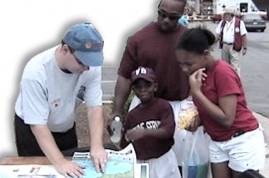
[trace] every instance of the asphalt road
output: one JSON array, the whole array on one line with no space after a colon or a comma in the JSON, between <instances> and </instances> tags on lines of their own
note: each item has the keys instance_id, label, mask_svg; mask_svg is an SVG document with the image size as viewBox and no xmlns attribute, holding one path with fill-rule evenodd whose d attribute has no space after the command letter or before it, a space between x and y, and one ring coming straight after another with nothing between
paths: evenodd
<instances>
[{"instance_id":1,"label":"asphalt road","mask_svg":"<svg viewBox=\"0 0 269 178\"><path fill-rule=\"evenodd\" d=\"M254 111L262 115L269 117L269 56L269 23L267 23L267 29L263 32L249 32L247 36L248 40L248 50L246 56L241 57L241 77L245 91L249 107ZM114 88L116 77L117 65L106 65L103 69L103 83L104 99L107 100L112 98L114 93ZM216 27L216 24L209 22L202 23L209 29L213 31ZM220 51L216 46L212 54L217 57L220 57ZM191 26L197 25L197 23L191 23Z\"/></svg>"}]
</instances>

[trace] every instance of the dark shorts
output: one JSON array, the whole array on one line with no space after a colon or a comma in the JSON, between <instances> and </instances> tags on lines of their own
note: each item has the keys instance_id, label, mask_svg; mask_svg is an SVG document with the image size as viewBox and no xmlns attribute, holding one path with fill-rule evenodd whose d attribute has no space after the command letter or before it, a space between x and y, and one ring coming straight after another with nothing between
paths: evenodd
<instances>
[{"instance_id":1,"label":"dark shorts","mask_svg":"<svg viewBox=\"0 0 269 178\"><path fill-rule=\"evenodd\" d=\"M30 128L30 125L24 123L24 121L19 117L15 114L14 124L15 132L15 136L16 146L18 154L18 156L44 156L44 154L38 144L37 141ZM65 156L71 156L69 155L64 154L64 153L69 151L70 150L77 148L77 138L76 134L75 123L74 126L69 130L63 133L59 133L51 132L58 147L63 153Z\"/></svg>"}]
</instances>

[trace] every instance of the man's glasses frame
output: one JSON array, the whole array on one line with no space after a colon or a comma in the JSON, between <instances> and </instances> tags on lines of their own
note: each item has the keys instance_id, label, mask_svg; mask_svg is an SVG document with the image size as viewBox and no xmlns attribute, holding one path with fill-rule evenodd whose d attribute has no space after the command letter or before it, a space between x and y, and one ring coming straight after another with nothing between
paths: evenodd
<instances>
[{"instance_id":1,"label":"man's glasses frame","mask_svg":"<svg viewBox=\"0 0 269 178\"><path fill-rule=\"evenodd\" d=\"M175 13L171 14L173 13L169 13L161 9L158 9L158 15L163 18L168 18L172 21L178 20L182 15L183 14L177 14Z\"/></svg>"},{"instance_id":2,"label":"man's glasses frame","mask_svg":"<svg viewBox=\"0 0 269 178\"><path fill-rule=\"evenodd\" d=\"M69 46L67 45L71 53L78 64L84 67L88 67L88 66L83 64L74 54L75 50Z\"/></svg>"}]
</instances>

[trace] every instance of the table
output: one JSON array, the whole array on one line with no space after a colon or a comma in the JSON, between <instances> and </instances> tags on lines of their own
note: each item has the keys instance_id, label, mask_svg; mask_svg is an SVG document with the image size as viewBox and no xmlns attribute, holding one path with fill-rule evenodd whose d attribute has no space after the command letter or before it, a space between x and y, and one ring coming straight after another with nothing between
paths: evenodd
<instances>
[{"instance_id":1,"label":"table","mask_svg":"<svg viewBox=\"0 0 269 178\"><path fill-rule=\"evenodd\" d=\"M36 165L50 165L51 169L51 170L55 168L51 167L51 164L47 158L43 156L30 156L25 157L17 156L10 156L8 157L7 157L0 159L0 165ZM139 169L138 177L137 175L134 177L144 178L144 177L147 178L149 177L148 169L148 165L146 164L137 164L136 167L138 167L134 170L138 171ZM141 171L143 166L146 166L146 169L143 171L146 171L146 173L142 173L145 175L143 177L142 175ZM56 174L56 170L53 170L54 174ZM66 158L71 159L71 157L68 157ZM0 174L1 176L1 172Z\"/></svg>"},{"instance_id":2,"label":"table","mask_svg":"<svg viewBox=\"0 0 269 178\"><path fill-rule=\"evenodd\" d=\"M47 158L43 156L30 156L32 157L26 156L28 157L9 156L11 157L7 157L0 160L0 165L21 165L34 164L47 165L51 164Z\"/></svg>"}]
</instances>

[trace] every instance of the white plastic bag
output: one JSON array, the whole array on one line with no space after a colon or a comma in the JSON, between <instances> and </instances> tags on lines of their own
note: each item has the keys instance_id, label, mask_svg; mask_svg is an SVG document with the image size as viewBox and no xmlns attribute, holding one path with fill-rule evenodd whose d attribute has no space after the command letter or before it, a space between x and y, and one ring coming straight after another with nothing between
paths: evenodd
<instances>
[{"instance_id":1,"label":"white plastic bag","mask_svg":"<svg viewBox=\"0 0 269 178\"><path fill-rule=\"evenodd\" d=\"M188 132L188 131L182 128L181 124L181 120L188 111L191 110L195 109L194 103L193 102L191 98L188 98L184 100L179 102L180 101L174 101L170 102L171 106L172 106L175 118L176 127L175 131L174 136L175 143L173 147L174 152L175 152L179 167L180 165L181 167L183 162L184 156L183 151L185 143L185 138Z\"/></svg>"},{"instance_id":2,"label":"white plastic bag","mask_svg":"<svg viewBox=\"0 0 269 178\"><path fill-rule=\"evenodd\" d=\"M183 178L207 178L208 174L209 158L209 147L208 149L209 140L208 136L204 133L204 129L201 125L195 132L191 132L187 131L184 139L183 152L182 151L183 157L183 161L181 165L182 165Z\"/></svg>"}]
</instances>

